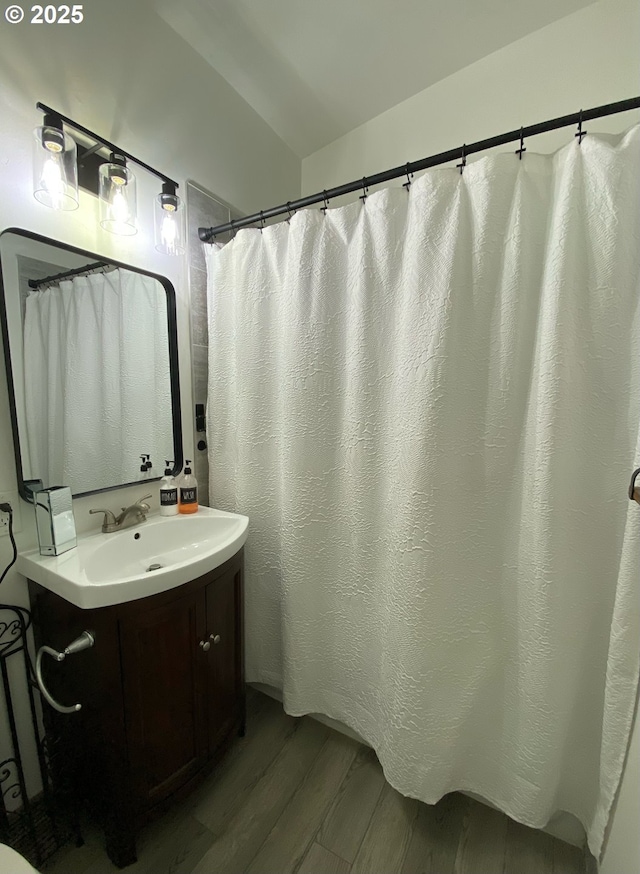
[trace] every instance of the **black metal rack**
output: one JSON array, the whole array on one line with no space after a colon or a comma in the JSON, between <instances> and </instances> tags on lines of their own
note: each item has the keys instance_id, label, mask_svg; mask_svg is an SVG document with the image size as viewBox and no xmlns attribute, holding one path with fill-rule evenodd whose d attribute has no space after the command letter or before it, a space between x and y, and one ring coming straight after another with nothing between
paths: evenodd
<instances>
[{"instance_id":1,"label":"black metal rack","mask_svg":"<svg viewBox=\"0 0 640 874\"><path fill-rule=\"evenodd\" d=\"M39 694L28 648L28 631L31 625L31 613L25 608L0 603L0 672L4 702L9 731L8 743L4 736L0 742L0 803L0 841L13 847L35 866L39 866L59 848L73 837L81 844L77 813L62 786L54 786L51 777L57 752L49 747L42 722ZM30 797L24 766L26 749L30 746L35 749L42 788L40 792ZM30 724L23 718L18 722L18 711L23 709L20 702L26 703L30 718Z\"/></svg>"}]
</instances>

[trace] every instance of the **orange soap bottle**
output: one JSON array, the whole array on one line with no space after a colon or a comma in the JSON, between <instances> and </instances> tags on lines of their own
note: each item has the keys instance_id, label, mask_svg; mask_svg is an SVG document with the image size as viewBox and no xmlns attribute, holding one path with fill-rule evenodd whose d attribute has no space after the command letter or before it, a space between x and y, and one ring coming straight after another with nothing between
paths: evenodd
<instances>
[{"instance_id":1,"label":"orange soap bottle","mask_svg":"<svg viewBox=\"0 0 640 874\"><path fill-rule=\"evenodd\" d=\"M198 487L196 478L193 475L190 465L191 461L186 459L186 464L184 470L184 474L179 483L179 512L182 514L191 514L198 512Z\"/></svg>"}]
</instances>

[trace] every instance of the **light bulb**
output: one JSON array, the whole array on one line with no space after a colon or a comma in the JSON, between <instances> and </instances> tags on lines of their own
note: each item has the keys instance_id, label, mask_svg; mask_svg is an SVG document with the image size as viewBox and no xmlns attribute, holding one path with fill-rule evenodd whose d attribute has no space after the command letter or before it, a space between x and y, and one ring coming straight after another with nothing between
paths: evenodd
<instances>
[{"instance_id":1,"label":"light bulb","mask_svg":"<svg viewBox=\"0 0 640 874\"><path fill-rule=\"evenodd\" d=\"M100 222L102 227L109 232L126 236L136 234L136 186L135 177L125 165L125 157L112 153L110 162L101 165L99 171L99 182Z\"/></svg>"},{"instance_id":2,"label":"light bulb","mask_svg":"<svg viewBox=\"0 0 640 874\"><path fill-rule=\"evenodd\" d=\"M167 254L174 254L176 245L177 231L176 223L173 214L167 214L163 220L161 231L161 244L165 247Z\"/></svg>"},{"instance_id":3,"label":"light bulb","mask_svg":"<svg viewBox=\"0 0 640 874\"><path fill-rule=\"evenodd\" d=\"M126 223L129 219L130 216L128 203L126 198L121 190L116 189L114 192L111 207L111 213L113 220L119 223Z\"/></svg>"},{"instance_id":4,"label":"light bulb","mask_svg":"<svg viewBox=\"0 0 640 874\"><path fill-rule=\"evenodd\" d=\"M41 203L56 210L71 210L78 208L77 157L76 144L72 137L64 133L60 120L52 116L46 116L44 127L37 127L34 132L33 168L34 196Z\"/></svg>"},{"instance_id":5,"label":"light bulb","mask_svg":"<svg viewBox=\"0 0 640 874\"><path fill-rule=\"evenodd\" d=\"M51 204L52 208L57 209L61 208L64 191L64 184L61 169L58 161L52 152L45 162L42 171L41 184L51 198Z\"/></svg>"},{"instance_id":6,"label":"light bulb","mask_svg":"<svg viewBox=\"0 0 640 874\"><path fill-rule=\"evenodd\" d=\"M155 229L155 241L156 249L164 254L174 256L183 254L184 250L183 243L184 236L182 203L176 192L177 184L165 179L162 186L162 192L155 199L154 219Z\"/></svg>"}]
</instances>

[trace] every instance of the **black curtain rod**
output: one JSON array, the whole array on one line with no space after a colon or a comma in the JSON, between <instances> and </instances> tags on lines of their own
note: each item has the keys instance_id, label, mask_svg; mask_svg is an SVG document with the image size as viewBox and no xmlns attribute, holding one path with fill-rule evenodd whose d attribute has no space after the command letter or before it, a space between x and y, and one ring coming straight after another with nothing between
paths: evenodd
<instances>
[{"instance_id":1,"label":"black curtain rod","mask_svg":"<svg viewBox=\"0 0 640 874\"><path fill-rule=\"evenodd\" d=\"M152 167L116 145L104 139L88 129L79 124L72 119L43 104L38 101L36 108L46 114L51 114L56 116L66 125L81 133L94 141L98 147L106 147L112 152L121 155L135 163L157 177L173 186L177 189L180 186L174 180L156 170ZM87 155L97 151L95 146L89 149L85 154Z\"/></svg>"},{"instance_id":2,"label":"black curtain rod","mask_svg":"<svg viewBox=\"0 0 640 874\"><path fill-rule=\"evenodd\" d=\"M438 154L413 162L321 192L311 195L211 228L199 227L199 237L202 242L212 243L216 235L242 228L281 215L290 214L296 210L322 202L326 204L330 199L360 190L365 194L368 187L380 184L406 175L409 181L410 175L422 170L462 158L463 166L468 155L509 143L520 141L532 136L568 126L579 125L579 130L576 135L584 136L587 131L582 131L582 123L596 118L640 108L640 96L600 106L525 127Z\"/></svg>"},{"instance_id":3,"label":"black curtain rod","mask_svg":"<svg viewBox=\"0 0 640 874\"><path fill-rule=\"evenodd\" d=\"M29 288L36 289L41 286L64 279L75 276L92 273L110 266L108 262L95 262L84 267L78 268L37 280L32 279L28 281Z\"/></svg>"}]
</instances>

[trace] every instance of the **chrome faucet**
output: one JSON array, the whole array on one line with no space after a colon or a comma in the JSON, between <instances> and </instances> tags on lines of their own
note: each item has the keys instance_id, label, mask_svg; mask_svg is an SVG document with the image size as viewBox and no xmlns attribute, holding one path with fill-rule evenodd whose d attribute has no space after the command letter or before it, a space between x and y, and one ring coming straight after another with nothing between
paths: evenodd
<instances>
[{"instance_id":1,"label":"chrome faucet","mask_svg":"<svg viewBox=\"0 0 640 874\"><path fill-rule=\"evenodd\" d=\"M102 533L111 533L131 527L146 521L146 514L150 512L150 505L145 501L153 496L149 494L141 498L133 504L128 507L123 507L121 513L116 517L112 511L103 509L90 509L89 514L104 513L104 518L102 528Z\"/></svg>"}]
</instances>

